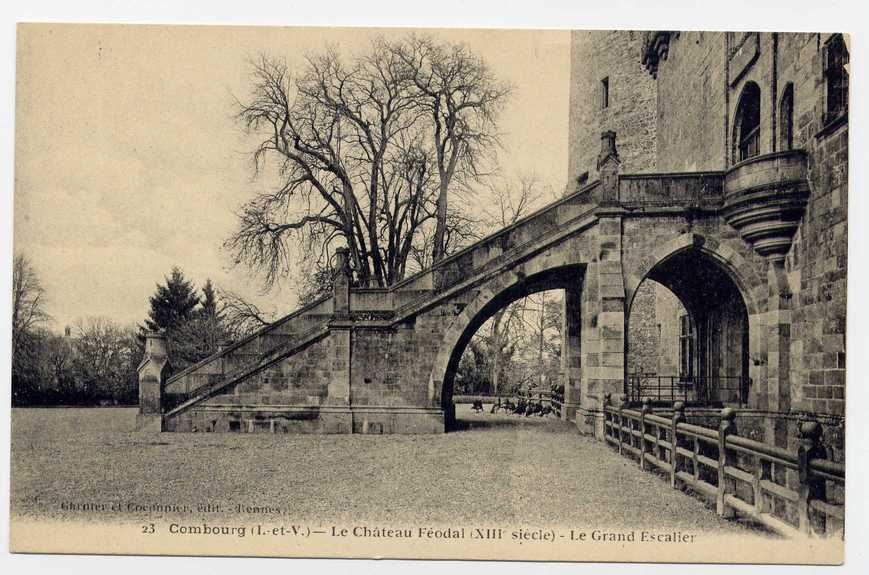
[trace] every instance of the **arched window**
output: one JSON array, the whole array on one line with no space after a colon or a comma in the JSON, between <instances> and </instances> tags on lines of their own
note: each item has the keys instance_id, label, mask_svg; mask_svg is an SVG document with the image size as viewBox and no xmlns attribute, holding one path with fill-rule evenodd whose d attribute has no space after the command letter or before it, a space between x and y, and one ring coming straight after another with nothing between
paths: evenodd
<instances>
[{"instance_id":1,"label":"arched window","mask_svg":"<svg viewBox=\"0 0 869 575\"><path fill-rule=\"evenodd\" d=\"M759 154L760 126L760 88L753 82L748 82L744 87L737 106L734 125L734 161L739 162Z\"/></svg>"},{"instance_id":2,"label":"arched window","mask_svg":"<svg viewBox=\"0 0 869 575\"><path fill-rule=\"evenodd\" d=\"M779 145L781 150L789 150L793 149L793 107L794 103L793 84L788 82L784 90L780 101L779 110L780 134L780 141Z\"/></svg>"},{"instance_id":3,"label":"arched window","mask_svg":"<svg viewBox=\"0 0 869 575\"><path fill-rule=\"evenodd\" d=\"M823 70L826 87L826 98L825 123L829 123L844 115L847 111L848 103L848 92L849 76L847 66L850 58L842 34L834 34L825 44L823 50Z\"/></svg>"}]
</instances>

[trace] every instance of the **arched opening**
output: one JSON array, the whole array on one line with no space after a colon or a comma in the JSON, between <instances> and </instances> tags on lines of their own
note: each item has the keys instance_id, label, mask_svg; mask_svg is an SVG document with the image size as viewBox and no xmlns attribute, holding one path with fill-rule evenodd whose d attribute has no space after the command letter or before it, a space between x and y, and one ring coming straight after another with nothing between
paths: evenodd
<instances>
[{"instance_id":1,"label":"arched opening","mask_svg":"<svg viewBox=\"0 0 869 575\"><path fill-rule=\"evenodd\" d=\"M829 124L844 116L848 111L849 61L849 53L842 34L833 34L824 45L822 54L823 70L825 85L825 100L824 123Z\"/></svg>"},{"instance_id":2,"label":"arched opening","mask_svg":"<svg viewBox=\"0 0 869 575\"><path fill-rule=\"evenodd\" d=\"M565 289L575 293L582 282L581 266L564 266L530 276L500 292L478 310L464 328L452 349L443 378L441 405L444 410L447 430L466 427L476 401L482 402L485 413L491 414L495 406L509 403L518 408L520 399L545 410L534 414L556 416L563 396L561 354L563 300Z\"/></svg>"},{"instance_id":3,"label":"arched opening","mask_svg":"<svg viewBox=\"0 0 869 575\"><path fill-rule=\"evenodd\" d=\"M756 83L748 82L743 89L738 102L734 119L734 162L739 162L760 154L760 122L761 98L760 89Z\"/></svg>"},{"instance_id":4,"label":"arched opening","mask_svg":"<svg viewBox=\"0 0 869 575\"><path fill-rule=\"evenodd\" d=\"M788 82L784 90L780 101L779 110L779 120L780 132L779 145L781 150L785 151L793 149L793 113L794 99L793 84Z\"/></svg>"},{"instance_id":5,"label":"arched opening","mask_svg":"<svg viewBox=\"0 0 869 575\"><path fill-rule=\"evenodd\" d=\"M647 398L661 405L683 400L688 405L718 406L746 404L748 397L748 313L746 304L733 278L710 256L697 248L689 248L673 255L655 266L638 286L630 305L626 340L628 373L625 382L625 395L629 402L641 402Z\"/></svg>"}]
</instances>

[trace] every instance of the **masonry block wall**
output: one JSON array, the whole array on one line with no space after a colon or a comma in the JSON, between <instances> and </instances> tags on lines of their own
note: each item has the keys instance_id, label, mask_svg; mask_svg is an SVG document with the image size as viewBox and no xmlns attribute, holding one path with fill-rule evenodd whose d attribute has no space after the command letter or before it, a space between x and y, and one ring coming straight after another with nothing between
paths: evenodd
<instances>
[{"instance_id":1,"label":"masonry block wall","mask_svg":"<svg viewBox=\"0 0 869 575\"><path fill-rule=\"evenodd\" d=\"M827 420L826 438L840 438L844 412L846 339L845 334L847 243L848 124L846 111L830 118L823 54L832 34L690 33L669 34L667 46L654 61L658 95L657 168L729 170L737 161L735 123L739 98L750 82L761 89L758 154L769 154L793 148L807 151L810 198L781 273L773 265L768 272L772 299L766 315L751 321L762 331L760 340L752 333L753 375L767 379L770 387L755 398L759 407L797 417L803 412ZM766 436L783 445L793 424L768 425ZM787 142L783 98L792 97L792 142ZM833 450L842 448L836 439L830 439Z\"/></svg>"},{"instance_id":2,"label":"masonry block wall","mask_svg":"<svg viewBox=\"0 0 869 575\"><path fill-rule=\"evenodd\" d=\"M680 373L679 359L681 319L686 313L685 308L671 292L658 283L655 288L655 312L659 329L659 346L657 352L657 373L664 375L676 375Z\"/></svg>"},{"instance_id":3,"label":"masonry block wall","mask_svg":"<svg viewBox=\"0 0 869 575\"><path fill-rule=\"evenodd\" d=\"M656 290L654 282L644 281L635 294L629 311L628 352L628 374L658 374L658 359L660 351L660 335L656 302Z\"/></svg>"},{"instance_id":4,"label":"masonry block wall","mask_svg":"<svg viewBox=\"0 0 869 575\"><path fill-rule=\"evenodd\" d=\"M647 279L642 282L634 295L629 312L628 325L628 374L650 374L664 376L679 376L680 319L685 313L684 307L668 289L653 280Z\"/></svg>"},{"instance_id":5,"label":"masonry block wall","mask_svg":"<svg viewBox=\"0 0 869 575\"><path fill-rule=\"evenodd\" d=\"M327 403L329 383L332 377L332 366L330 360L332 341L328 338L317 341L292 356L274 364L259 373L223 390L184 413L182 417L170 419L171 430L184 431L264 431L275 432L306 431L312 426L310 417L302 410L285 414L276 430L271 425L259 427L256 422L263 419L263 412L252 409L262 406L308 408L318 408Z\"/></svg>"},{"instance_id":6,"label":"masonry block wall","mask_svg":"<svg viewBox=\"0 0 869 575\"><path fill-rule=\"evenodd\" d=\"M712 32L680 32L673 34L665 61L658 66L656 87L658 92L656 116L657 144L657 170L663 172L721 170L725 160L727 97L726 81L725 34Z\"/></svg>"},{"instance_id":7,"label":"masonry block wall","mask_svg":"<svg viewBox=\"0 0 869 575\"><path fill-rule=\"evenodd\" d=\"M825 119L825 84L823 80L823 49L832 36L828 34L779 35L778 87L782 90L791 83L794 97L794 146L809 151L809 176L812 193L809 204L785 264L794 300L791 328L791 368L794 384L791 404L795 410L844 415L846 342L845 333L847 251L848 160L848 129L847 114L831 121Z\"/></svg>"},{"instance_id":8,"label":"masonry block wall","mask_svg":"<svg viewBox=\"0 0 869 575\"><path fill-rule=\"evenodd\" d=\"M618 133L619 153L623 172L628 173L655 171L656 153L656 88L654 80L642 69L641 61L644 33L633 31L572 31L571 36L571 79L570 90L568 192L577 189L577 177L587 172L589 182L597 179L597 157L600 150L600 134L608 129ZM608 105L604 106L602 82L606 78L608 87Z\"/></svg>"}]
</instances>

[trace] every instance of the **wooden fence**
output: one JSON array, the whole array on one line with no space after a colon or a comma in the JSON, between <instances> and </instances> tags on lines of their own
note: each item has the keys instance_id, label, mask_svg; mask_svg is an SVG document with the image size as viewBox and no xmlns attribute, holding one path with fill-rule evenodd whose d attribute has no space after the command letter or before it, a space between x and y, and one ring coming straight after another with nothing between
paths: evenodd
<instances>
[{"instance_id":1,"label":"wooden fence","mask_svg":"<svg viewBox=\"0 0 869 575\"><path fill-rule=\"evenodd\" d=\"M799 427L799 445L796 453L737 435L733 408L722 408L718 430L685 423L684 403L676 402L671 419L652 413L650 401L646 400L640 410L612 406L607 395L604 408L604 429L606 441L619 449L619 453L637 459L642 470L657 470L667 475L672 488L688 488L714 501L719 516L732 516L736 513L749 517L785 536L844 535L844 465L826 459L821 442L821 426L815 421L803 421ZM835 502L827 494L839 496L840 502Z\"/></svg>"}]
</instances>

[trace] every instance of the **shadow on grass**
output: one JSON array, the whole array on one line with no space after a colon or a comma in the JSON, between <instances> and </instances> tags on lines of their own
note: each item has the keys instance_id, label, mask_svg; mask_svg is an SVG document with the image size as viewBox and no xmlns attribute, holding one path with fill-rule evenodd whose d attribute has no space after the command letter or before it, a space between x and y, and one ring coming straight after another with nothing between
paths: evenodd
<instances>
[{"instance_id":1,"label":"shadow on grass","mask_svg":"<svg viewBox=\"0 0 869 575\"><path fill-rule=\"evenodd\" d=\"M528 417L516 415L509 418L503 417L488 419L465 419L457 418L453 424L449 431L454 432L469 431L477 429L491 429L514 428L529 426L540 427L548 423L547 419L535 417Z\"/></svg>"}]
</instances>

